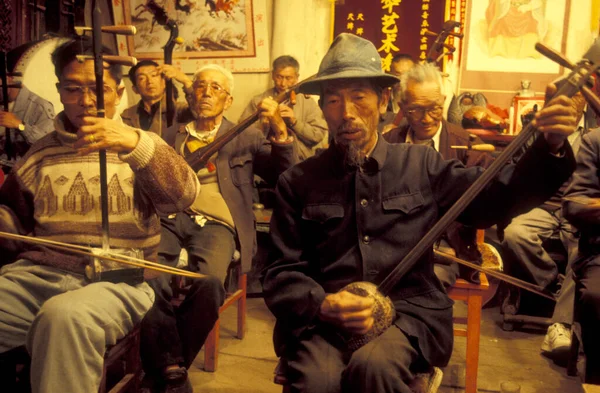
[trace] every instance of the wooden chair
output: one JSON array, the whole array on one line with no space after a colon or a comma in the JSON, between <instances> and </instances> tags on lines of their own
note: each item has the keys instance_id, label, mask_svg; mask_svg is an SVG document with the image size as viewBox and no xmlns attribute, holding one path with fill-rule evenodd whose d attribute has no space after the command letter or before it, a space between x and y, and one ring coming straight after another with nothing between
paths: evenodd
<instances>
[{"instance_id":1,"label":"wooden chair","mask_svg":"<svg viewBox=\"0 0 600 393\"><path fill-rule=\"evenodd\" d=\"M475 284L459 278L453 287L448 290L448 294L450 298L456 301L465 301L467 304L467 318L454 318L454 322L460 324L465 324L467 328L462 328L454 327L454 336L466 337L466 356L465 393L477 393L477 380L479 353L479 348L481 317L482 303L483 297L489 289L489 283L485 274L481 273L480 276L481 284Z\"/></svg>"},{"instance_id":2,"label":"wooden chair","mask_svg":"<svg viewBox=\"0 0 600 393\"><path fill-rule=\"evenodd\" d=\"M219 315L232 305L237 303L237 332L236 337L241 340L245 337L246 319L247 274L242 271L240 258L240 254L236 249L229 270L229 282L228 289L235 288L233 291L228 290L224 303L219 309ZM204 344L204 370L210 372L216 371L218 364L218 355L220 324L220 318L215 323ZM184 282L185 281L175 276L173 286L173 296L172 303L176 308L182 303L187 292Z\"/></svg>"},{"instance_id":3,"label":"wooden chair","mask_svg":"<svg viewBox=\"0 0 600 393\"><path fill-rule=\"evenodd\" d=\"M137 324L133 330L113 346L106 350L105 357L102 380L100 386L99 393L123 393L128 392L133 393L137 393L139 389L142 373L142 368L140 356L140 328ZM110 375L118 375L120 379L116 381L111 389L107 391L107 386L113 385L110 380Z\"/></svg>"},{"instance_id":4,"label":"wooden chair","mask_svg":"<svg viewBox=\"0 0 600 393\"><path fill-rule=\"evenodd\" d=\"M102 379L98 393L136 393L139 389L142 371L140 356L140 329L138 325L128 334L114 345L108 348L105 354ZM31 390L29 382L29 367L30 359L24 347L18 347L0 356L0 384L7 392L20 393L27 393ZM112 386L109 391L108 386Z\"/></svg>"}]
</instances>

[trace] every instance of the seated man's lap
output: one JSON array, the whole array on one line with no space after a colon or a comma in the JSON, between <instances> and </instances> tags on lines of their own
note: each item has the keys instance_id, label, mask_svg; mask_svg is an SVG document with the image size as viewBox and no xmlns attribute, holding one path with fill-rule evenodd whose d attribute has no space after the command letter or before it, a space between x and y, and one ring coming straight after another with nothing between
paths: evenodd
<instances>
[{"instance_id":1,"label":"seated man's lap","mask_svg":"<svg viewBox=\"0 0 600 393\"><path fill-rule=\"evenodd\" d=\"M343 338L330 329L322 329L319 334L315 329L304 333L296 347L285 350L289 369L289 378L293 387L301 391L331 393L340 392L344 385L344 391L360 391L364 386L372 384L379 385L401 385L403 389L413 377L411 370L412 365L419 361L419 351L413 347L408 337L396 326L392 325L383 334L352 353L347 352Z\"/></svg>"},{"instance_id":2,"label":"seated man's lap","mask_svg":"<svg viewBox=\"0 0 600 393\"><path fill-rule=\"evenodd\" d=\"M35 325L66 323L74 323L83 328L89 327L98 330L105 330L106 345L112 345L132 328L134 324L138 323L151 306L155 295L146 283L134 287L127 284L117 284L102 282L89 284L82 276L65 272L51 267L36 265L23 259L14 264L5 266L0 277L0 294L10 310L0 310L0 319L7 324L9 330L0 333L0 351L25 344L23 340L28 334L28 346L31 347L32 334L37 333L30 326Z\"/></svg>"},{"instance_id":3,"label":"seated man's lap","mask_svg":"<svg viewBox=\"0 0 600 393\"><path fill-rule=\"evenodd\" d=\"M214 222L205 224L203 227L198 227L186 242L186 248L188 251L188 269L197 272L214 276L218 278L224 283L235 249L235 236L232 230L222 224Z\"/></svg>"}]
</instances>

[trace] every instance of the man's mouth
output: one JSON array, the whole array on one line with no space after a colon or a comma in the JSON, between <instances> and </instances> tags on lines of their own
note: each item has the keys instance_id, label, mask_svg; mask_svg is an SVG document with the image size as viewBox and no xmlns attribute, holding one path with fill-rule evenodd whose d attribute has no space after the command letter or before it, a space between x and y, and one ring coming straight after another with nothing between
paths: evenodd
<instances>
[{"instance_id":1,"label":"man's mouth","mask_svg":"<svg viewBox=\"0 0 600 393\"><path fill-rule=\"evenodd\" d=\"M361 130L359 129L343 129L338 132L338 136L345 139L357 139L362 136Z\"/></svg>"}]
</instances>

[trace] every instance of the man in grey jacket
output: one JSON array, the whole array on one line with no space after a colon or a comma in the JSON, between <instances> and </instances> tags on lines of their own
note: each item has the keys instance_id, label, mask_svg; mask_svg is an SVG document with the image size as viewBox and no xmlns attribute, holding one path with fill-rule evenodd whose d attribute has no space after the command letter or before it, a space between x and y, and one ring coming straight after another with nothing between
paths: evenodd
<instances>
[{"instance_id":1,"label":"man in grey jacket","mask_svg":"<svg viewBox=\"0 0 600 393\"><path fill-rule=\"evenodd\" d=\"M289 133L294 136L300 160L303 160L315 154L316 150L320 148L326 148L328 144L328 135L327 126L321 110L313 99L303 94L299 94L293 99L287 99L279 105L281 115L286 124ZM240 117L240 121L252 115L259 107L261 102L268 97L275 97L297 83L299 79L299 62L291 56L281 56L273 61L272 76L274 87L254 97L250 102ZM269 125L263 122L263 128L268 132Z\"/></svg>"}]
</instances>

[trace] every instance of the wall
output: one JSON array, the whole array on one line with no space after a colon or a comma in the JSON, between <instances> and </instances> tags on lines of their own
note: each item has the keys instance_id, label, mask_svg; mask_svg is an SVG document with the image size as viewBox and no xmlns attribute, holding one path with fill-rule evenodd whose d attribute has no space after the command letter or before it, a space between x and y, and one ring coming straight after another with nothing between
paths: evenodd
<instances>
[{"instance_id":1,"label":"wall","mask_svg":"<svg viewBox=\"0 0 600 393\"><path fill-rule=\"evenodd\" d=\"M286 53L297 58L301 65L301 78L311 75L317 71L319 63L326 51L329 43L329 0L266 0L268 35L271 42L271 55L270 62L275 58ZM272 86L270 71L260 73L234 73L234 81L235 87L233 104L226 113L226 117L233 121L238 121L239 117L252 97L261 93ZM131 82L125 77L127 92L126 102L121 105L125 107L133 105L138 102L139 98L131 89ZM292 21L298 24L289 23Z\"/></svg>"}]
</instances>

